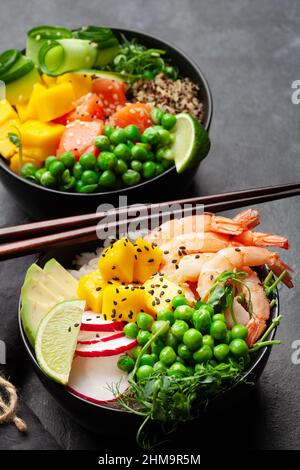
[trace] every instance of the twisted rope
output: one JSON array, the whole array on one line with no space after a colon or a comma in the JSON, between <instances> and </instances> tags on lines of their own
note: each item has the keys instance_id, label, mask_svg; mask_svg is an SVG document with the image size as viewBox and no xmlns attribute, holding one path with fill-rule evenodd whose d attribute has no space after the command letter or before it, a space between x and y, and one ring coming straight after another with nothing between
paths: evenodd
<instances>
[{"instance_id":1,"label":"twisted rope","mask_svg":"<svg viewBox=\"0 0 300 470\"><path fill-rule=\"evenodd\" d=\"M16 416L16 411L18 400L17 393L15 387L8 381L1 376L0 377L0 391L3 387L8 398L7 402L0 396L0 424L8 423L9 422L13 422L18 430L21 432L26 432L27 428L26 423L20 418Z\"/></svg>"}]
</instances>

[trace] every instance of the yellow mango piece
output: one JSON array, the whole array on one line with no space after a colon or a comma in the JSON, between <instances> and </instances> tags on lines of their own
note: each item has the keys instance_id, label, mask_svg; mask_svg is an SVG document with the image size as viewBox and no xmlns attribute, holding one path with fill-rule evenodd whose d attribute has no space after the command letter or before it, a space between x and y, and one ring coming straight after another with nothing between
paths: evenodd
<instances>
[{"instance_id":1,"label":"yellow mango piece","mask_svg":"<svg viewBox=\"0 0 300 470\"><path fill-rule=\"evenodd\" d=\"M105 285L105 282L99 270L95 270L83 276L79 279L77 292L80 299L85 300L88 306L96 313L101 313L102 307L103 290Z\"/></svg>"},{"instance_id":2,"label":"yellow mango piece","mask_svg":"<svg viewBox=\"0 0 300 470\"><path fill-rule=\"evenodd\" d=\"M7 121L18 117L16 112L7 100L0 100L0 125Z\"/></svg>"},{"instance_id":3,"label":"yellow mango piece","mask_svg":"<svg viewBox=\"0 0 300 470\"><path fill-rule=\"evenodd\" d=\"M27 119L27 110L28 102L23 102L21 103L17 103L16 106L17 111L19 119L23 122Z\"/></svg>"},{"instance_id":4,"label":"yellow mango piece","mask_svg":"<svg viewBox=\"0 0 300 470\"><path fill-rule=\"evenodd\" d=\"M130 285L126 286L122 285L106 285L103 292L102 313L107 320L126 321L136 321L137 314L141 311L146 311L145 295L145 291L142 286Z\"/></svg>"},{"instance_id":5,"label":"yellow mango piece","mask_svg":"<svg viewBox=\"0 0 300 470\"><path fill-rule=\"evenodd\" d=\"M19 120L20 119L12 119L3 123L0 127L0 155L7 159L10 159L16 152L17 154L17 149L15 145L10 141L8 137L8 133L11 132L16 133L16 127L20 128L21 124Z\"/></svg>"},{"instance_id":6,"label":"yellow mango piece","mask_svg":"<svg viewBox=\"0 0 300 470\"><path fill-rule=\"evenodd\" d=\"M45 74L42 74L41 79L42 77L42 82L48 87L50 87L56 85L57 81L57 77L53 77Z\"/></svg>"},{"instance_id":7,"label":"yellow mango piece","mask_svg":"<svg viewBox=\"0 0 300 470\"><path fill-rule=\"evenodd\" d=\"M72 85L69 83L64 83L51 87L45 90L40 94L38 99L35 104L37 112L38 119L43 122L48 122L57 118L71 111L74 107L75 96Z\"/></svg>"},{"instance_id":8,"label":"yellow mango piece","mask_svg":"<svg viewBox=\"0 0 300 470\"><path fill-rule=\"evenodd\" d=\"M22 117L22 119L20 114L20 117L23 122L24 121L32 119L37 119L38 117L38 106L37 106L42 93L46 90L46 87L39 83L38 83L33 86L33 90L31 95L27 106L25 112L24 110L23 114L21 110ZM17 104L17 110L22 109L23 105L22 103L20 107Z\"/></svg>"},{"instance_id":9,"label":"yellow mango piece","mask_svg":"<svg viewBox=\"0 0 300 470\"><path fill-rule=\"evenodd\" d=\"M142 283L146 281L149 277L157 272L162 258L162 251L153 244L146 241L139 237L134 243L135 255L134 267L133 280L137 282Z\"/></svg>"},{"instance_id":10,"label":"yellow mango piece","mask_svg":"<svg viewBox=\"0 0 300 470\"><path fill-rule=\"evenodd\" d=\"M14 155L13 156L10 160L10 167L15 173L19 173L19 155L18 153ZM36 165L37 167L41 167L41 162L32 158L28 157L23 155L23 159L22 160L23 164L28 163L32 163Z\"/></svg>"},{"instance_id":11,"label":"yellow mango piece","mask_svg":"<svg viewBox=\"0 0 300 470\"><path fill-rule=\"evenodd\" d=\"M157 273L149 279L144 283L145 293L146 308L154 315L161 311L165 310L170 309L172 300L176 295L184 295L184 291L181 287L174 283L170 281L161 273Z\"/></svg>"},{"instance_id":12,"label":"yellow mango piece","mask_svg":"<svg viewBox=\"0 0 300 470\"><path fill-rule=\"evenodd\" d=\"M32 157L38 160L42 161L50 155L55 155L62 134L65 128L63 125L51 123L45 123L35 120L30 120L22 123L21 128L22 140L25 154L27 155L31 154Z\"/></svg>"},{"instance_id":13,"label":"yellow mango piece","mask_svg":"<svg viewBox=\"0 0 300 470\"><path fill-rule=\"evenodd\" d=\"M98 266L104 279L107 280L113 280L123 282L129 284L133 279L133 275L134 259L135 251L133 246L131 242L126 238L122 238L104 250L101 255L98 262Z\"/></svg>"},{"instance_id":14,"label":"yellow mango piece","mask_svg":"<svg viewBox=\"0 0 300 470\"><path fill-rule=\"evenodd\" d=\"M57 78L57 84L62 83L71 83L73 88L74 93L76 98L77 99L88 93L92 91L92 79L90 75L70 73L67 73L62 75Z\"/></svg>"}]
</instances>

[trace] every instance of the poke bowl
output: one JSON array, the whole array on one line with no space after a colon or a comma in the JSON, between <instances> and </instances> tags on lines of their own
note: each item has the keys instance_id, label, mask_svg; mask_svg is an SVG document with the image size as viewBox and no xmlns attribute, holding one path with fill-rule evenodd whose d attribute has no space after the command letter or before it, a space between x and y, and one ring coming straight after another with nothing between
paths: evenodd
<instances>
[{"instance_id":1,"label":"poke bowl","mask_svg":"<svg viewBox=\"0 0 300 470\"><path fill-rule=\"evenodd\" d=\"M197 417L231 408L235 402L249 399L249 395L267 363L273 345L281 342L274 339L277 327L280 322L278 284L287 274L284 270L275 281L271 269L272 261L266 265L254 266L254 261L249 262L253 268L243 267L243 271L230 272L225 270L215 280L208 299L204 296L193 302L190 296L196 296L192 281L177 284L170 280L171 275L157 259L159 247L151 238L139 238L132 242L136 256L147 257L147 277L149 273L149 255L160 267L160 271L146 279L142 277L130 284L120 280L119 264L111 264L113 276L106 284L102 284L96 266L101 266L101 273L107 272L107 262L114 263L120 258L121 245L126 251L131 242L125 237L104 248L99 248L99 242L91 242L62 249L58 248L44 254L28 270L22 290L19 311L19 324L21 335L28 357L43 385L72 418L86 428L101 434L105 430L106 435L117 436L128 424L134 432L145 416L143 407L135 406L140 384L144 387L143 392L153 400L153 388L149 391L148 387L158 380L162 388L195 377L205 382L204 388L192 400L201 397L200 401L196 401L193 413L181 410L177 422L195 421ZM32 327L26 311L30 302L30 290L33 282L35 290L39 279L46 283L56 273L61 272L62 268L78 279L79 299L89 299L87 310L80 306L80 321L73 320L60 324L59 329L64 328L64 341L68 342L67 335L75 334L67 379L62 383L47 369L40 342L52 313L55 318L55 311L71 301L61 301L44 316L32 340ZM228 307L220 300L235 282L244 287L244 280L254 282L256 287L251 286L248 301L249 312L247 321L240 316L239 307L235 311L236 319L230 324ZM262 246L246 245L240 243L226 248L239 256L263 255L273 261L273 253ZM157 423L173 421L171 399L149 420ZM268 313L265 318L255 316L256 288L263 294ZM144 305L136 296L132 304L119 307L125 301L137 294L148 299ZM53 278L50 283L43 284L41 294L53 289ZM227 323L226 334L220 339L214 328L224 329ZM31 310L38 311L34 307L44 308L40 300L31 306ZM181 257L192 256L197 260L202 256L198 253L192 255L181 253ZM45 342L51 345L51 351L56 340L52 337ZM238 352L233 348L242 346L248 353ZM101 308L95 307L102 290ZM212 257L223 256L223 250L218 250ZM209 310L210 316L207 326L203 322L207 314ZM183 324L188 325L182 333L177 328ZM278 245L282 247L283 237L277 237ZM114 373L110 375L111 361L114 361ZM205 388L213 379L213 386L210 391ZM163 296L173 296L172 300L166 298L162 307ZM197 344L190 343L192 333ZM228 235L224 235L224 242L228 245ZM165 293L157 300L158 291ZM206 349L210 349L209 357L205 357ZM286 277L287 284L291 287L290 278ZM58 300L55 296L51 301L52 305ZM263 243L259 235L256 243ZM57 314L66 315L65 309ZM245 297L239 305L245 305ZM202 319L197 323L198 313ZM168 310L159 310L169 305ZM250 315L250 304L254 310ZM74 272L74 258L77 264ZM208 347L210 340L215 343Z\"/></svg>"},{"instance_id":2,"label":"poke bowl","mask_svg":"<svg viewBox=\"0 0 300 470\"><path fill-rule=\"evenodd\" d=\"M0 176L4 186L26 212L36 218L94 211L103 202L115 203L119 196L127 196L130 203L161 199L169 193L184 193L193 180L201 161L209 151L210 142L207 133L212 119L212 97L207 81L197 64L175 46L148 34L124 29L88 27L71 32L65 28L37 27L28 33L26 52L22 54L14 48L0 55L0 78L6 85L6 100L0 101ZM97 49L100 62L88 69L93 49ZM52 38L55 33L62 36L60 45ZM92 50L81 48L94 40ZM52 55L59 64L55 71L51 59ZM121 131L110 139L112 130ZM42 39L42 47L35 38ZM85 154L81 166L79 159ZM177 123L173 117L179 116Z\"/></svg>"}]
</instances>

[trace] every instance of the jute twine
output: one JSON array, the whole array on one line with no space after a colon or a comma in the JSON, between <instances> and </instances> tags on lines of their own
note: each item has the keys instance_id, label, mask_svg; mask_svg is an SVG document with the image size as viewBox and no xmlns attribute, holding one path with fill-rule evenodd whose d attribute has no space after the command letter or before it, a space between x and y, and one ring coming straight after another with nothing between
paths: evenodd
<instances>
[{"instance_id":1,"label":"jute twine","mask_svg":"<svg viewBox=\"0 0 300 470\"><path fill-rule=\"evenodd\" d=\"M19 431L25 433L27 429L26 423L20 418L16 416L16 410L18 402L17 392L14 386L7 380L0 375L0 390L3 389L7 395L8 400L6 401L0 396L0 424L8 423L9 422L13 422Z\"/></svg>"}]
</instances>

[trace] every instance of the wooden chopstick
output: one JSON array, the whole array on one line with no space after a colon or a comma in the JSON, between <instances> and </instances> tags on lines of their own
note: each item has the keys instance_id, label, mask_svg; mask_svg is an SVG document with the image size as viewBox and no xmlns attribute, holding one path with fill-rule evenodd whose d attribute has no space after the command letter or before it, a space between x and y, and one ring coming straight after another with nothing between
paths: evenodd
<instances>
[{"instance_id":1,"label":"wooden chopstick","mask_svg":"<svg viewBox=\"0 0 300 470\"><path fill-rule=\"evenodd\" d=\"M10 242L31 236L32 237L61 232L69 229L72 230L76 228L90 226L108 216L110 211L106 212L98 212L75 216L59 218L8 227L0 228L0 242ZM217 210L208 208L213 204L220 204L220 210L226 210L226 206L221 205L228 201L236 200L243 200L250 197L267 196L280 192L296 190L300 187L300 183L285 184L256 188L247 189L238 191L184 199L180 199L161 203L138 205L134 205L134 211L147 208L149 212L155 209L163 209L175 204L204 204L207 210ZM126 214L128 218L132 217L128 211L131 206L124 206L112 212L119 215ZM234 206L238 208L243 206Z\"/></svg>"},{"instance_id":2,"label":"wooden chopstick","mask_svg":"<svg viewBox=\"0 0 300 470\"><path fill-rule=\"evenodd\" d=\"M76 228L71 230L63 231L60 233L48 234L37 237L6 243L0 245L0 260L3 260L22 256L50 248L66 246L97 240L97 230L102 230L112 228L117 228L119 232L126 231L129 223L132 223L133 218L129 218L106 224L106 223L83 227ZM208 204L205 206L205 210L216 212L238 208L253 204L257 204L283 198L292 197L300 195L300 184L299 187L288 190L274 192L270 194L262 194L254 196L240 198ZM149 227L152 220L157 221L158 214L149 214L135 219L140 223L146 222ZM164 217L168 216L173 217L177 214L182 215L181 208L176 211L166 211L163 213ZM197 209L195 204L190 209L191 214ZM192 198L196 201L203 200L200 198Z\"/></svg>"}]
</instances>

